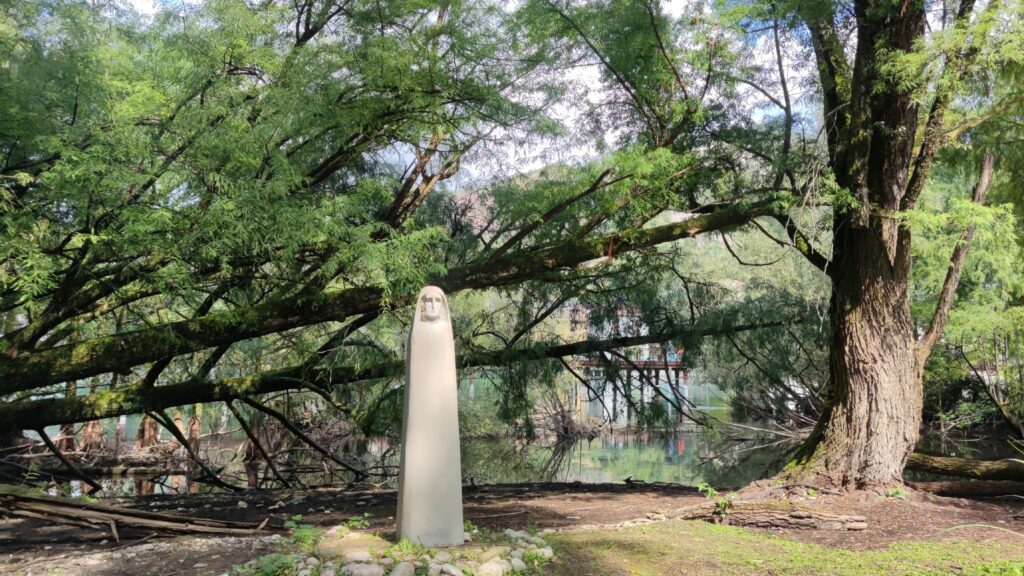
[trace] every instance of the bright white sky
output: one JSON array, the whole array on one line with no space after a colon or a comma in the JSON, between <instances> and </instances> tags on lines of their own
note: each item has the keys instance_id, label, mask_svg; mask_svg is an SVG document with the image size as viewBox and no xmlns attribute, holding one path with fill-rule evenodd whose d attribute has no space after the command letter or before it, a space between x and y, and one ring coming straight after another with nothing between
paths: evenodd
<instances>
[{"instance_id":1,"label":"bright white sky","mask_svg":"<svg viewBox=\"0 0 1024 576\"><path fill-rule=\"evenodd\" d=\"M157 11L157 4L156 0L131 0L131 3L140 14L151 15Z\"/></svg>"}]
</instances>

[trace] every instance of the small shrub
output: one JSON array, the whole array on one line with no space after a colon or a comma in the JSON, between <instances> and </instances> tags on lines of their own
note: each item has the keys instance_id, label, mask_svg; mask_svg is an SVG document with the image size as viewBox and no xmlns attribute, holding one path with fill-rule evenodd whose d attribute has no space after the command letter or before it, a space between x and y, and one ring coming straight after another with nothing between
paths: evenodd
<instances>
[{"instance_id":1,"label":"small shrub","mask_svg":"<svg viewBox=\"0 0 1024 576\"><path fill-rule=\"evenodd\" d=\"M296 515L284 523L284 528L291 530L290 539L290 544L296 548L304 552L311 552L316 546L324 532L321 528L307 524L297 524L302 519L302 515Z\"/></svg>"},{"instance_id":2,"label":"small shrub","mask_svg":"<svg viewBox=\"0 0 1024 576\"><path fill-rule=\"evenodd\" d=\"M886 490L886 496L890 498L902 500L906 500L906 492L904 488L900 486L896 486L890 488Z\"/></svg>"},{"instance_id":3,"label":"small shrub","mask_svg":"<svg viewBox=\"0 0 1024 576\"><path fill-rule=\"evenodd\" d=\"M714 499L718 494L717 490L716 490L708 484L701 482L697 487L698 491L702 494L708 499Z\"/></svg>"},{"instance_id":4,"label":"small shrub","mask_svg":"<svg viewBox=\"0 0 1024 576\"><path fill-rule=\"evenodd\" d=\"M720 497L718 491L706 483L702 483L697 486L699 492L704 495L706 499L715 501L715 512L720 516L725 516L731 511L736 494L731 493L724 497Z\"/></svg>"},{"instance_id":5,"label":"small shrub","mask_svg":"<svg viewBox=\"0 0 1024 576\"><path fill-rule=\"evenodd\" d=\"M361 517L357 516L349 518L345 523L348 528L354 530L364 529L370 526L369 518L371 517L371 513L364 513Z\"/></svg>"},{"instance_id":6,"label":"small shrub","mask_svg":"<svg viewBox=\"0 0 1024 576\"><path fill-rule=\"evenodd\" d=\"M407 538L402 538L399 542L392 546L389 551L389 555L395 555L403 557L409 555L414 555L419 556L425 553L427 553L428 549L422 545L411 541Z\"/></svg>"}]
</instances>

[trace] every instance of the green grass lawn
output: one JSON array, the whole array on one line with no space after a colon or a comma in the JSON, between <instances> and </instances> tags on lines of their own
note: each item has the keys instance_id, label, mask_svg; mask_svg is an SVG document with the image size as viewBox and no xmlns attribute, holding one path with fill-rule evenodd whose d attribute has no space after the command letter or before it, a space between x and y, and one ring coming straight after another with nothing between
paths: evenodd
<instances>
[{"instance_id":1,"label":"green grass lawn","mask_svg":"<svg viewBox=\"0 0 1024 576\"><path fill-rule=\"evenodd\" d=\"M635 528L549 535L559 559L542 570L545 576L590 576L769 575L775 576L790 575L934 575L947 574L984 575L1024 575L1024 537L1020 543L981 543L969 541L899 541L877 550L859 551L831 548L765 535L734 527L712 525L704 522L668 521Z\"/></svg>"}]
</instances>

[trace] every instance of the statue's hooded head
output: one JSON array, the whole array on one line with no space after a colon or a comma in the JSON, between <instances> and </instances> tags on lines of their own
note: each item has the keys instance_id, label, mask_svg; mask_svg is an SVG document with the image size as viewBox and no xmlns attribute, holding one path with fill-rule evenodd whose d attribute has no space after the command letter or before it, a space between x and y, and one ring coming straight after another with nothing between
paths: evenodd
<instances>
[{"instance_id":1,"label":"statue's hooded head","mask_svg":"<svg viewBox=\"0 0 1024 576\"><path fill-rule=\"evenodd\" d=\"M427 286L422 289L418 297L418 321L425 323L430 323L445 322L449 321L448 308L446 298L443 292L440 288L433 286Z\"/></svg>"}]
</instances>

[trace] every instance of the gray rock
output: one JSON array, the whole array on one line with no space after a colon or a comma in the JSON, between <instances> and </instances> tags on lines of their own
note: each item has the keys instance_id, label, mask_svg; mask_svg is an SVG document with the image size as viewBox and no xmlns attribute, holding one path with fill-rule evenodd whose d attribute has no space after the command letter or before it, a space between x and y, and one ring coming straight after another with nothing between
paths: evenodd
<instances>
[{"instance_id":1,"label":"gray rock","mask_svg":"<svg viewBox=\"0 0 1024 576\"><path fill-rule=\"evenodd\" d=\"M443 564L452 561L452 556L450 552L443 550L441 550L434 555L434 561L438 562Z\"/></svg>"},{"instance_id":2,"label":"gray rock","mask_svg":"<svg viewBox=\"0 0 1024 576\"><path fill-rule=\"evenodd\" d=\"M349 563L342 568L342 572L347 576L384 576L384 568L376 564L354 563Z\"/></svg>"},{"instance_id":3,"label":"gray rock","mask_svg":"<svg viewBox=\"0 0 1024 576\"><path fill-rule=\"evenodd\" d=\"M389 576L415 576L415 567L413 563L409 562L401 562L394 567L390 572Z\"/></svg>"},{"instance_id":4,"label":"gray rock","mask_svg":"<svg viewBox=\"0 0 1024 576\"><path fill-rule=\"evenodd\" d=\"M524 539L528 538L530 536L527 532L510 529L506 529L503 533L508 538L511 540Z\"/></svg>"},{"instance_id":5,"label":"gray rock","mask_svg":"<svg viewBox=\"0 0 1024 576\"><path fill-rule=\"evenodd\" d=\"M475 574L477 576L504 576L506 571L502 565L492 560L480 565Z\"/></svg>"},{"instance_id":6,"label":"gray rock","mask_svg":"<svg viewBox=\"0 0 1024 576\"><path fill-rule=\"evenodd\" d=\"M334 567L328 566L322 569L319 576L336 576L336 571Z\"/></svg>"},{"instance_id":7,"label":"gray rock","mask_svg":"<svg viewBox=\"0 0 1024 576\"><path fill-rule=\"evenodd\" d=\"M510 551L510 556L515 559L522 559L522 558L524 554L524 550L520 549L518 549Z\"/></svg>"},{"instance_id":8,"label":"gray rock","mask_svg":"<svg viewBox=\"0 0 1024 576\"><path fill-rule=\"evenodd\" d=\"M455 566L450 564L443 564L441 567L441 573L450 576L464 576L463 571Z\"/></svg>"},{"instance_id":9,"label":"gray rock","mask_svg":"<svg viewBox=\"0 0 1024 576\"><path fill-rule=\"evenodd\" d=\"M527 566L524 561L520 558L513 558L511 561L511 567L514 572L521 572L527 570Z\"/></svg>"},{"instance_id":10,"label":"gray rock","mask_svg":"<svg viewBox=\"0 0 1024 576\"><path fill-rule=\"evenodd\" d=\"M297 573L297 576L311 576L313 571L309 568L304 568Z\"/></svg>"},{"instance_id":11,"label":"gray rock","mask_svg":"<svg viewBox=\"0 0 1024 576\"><path fill-rule=\"evenodd\" d=\"M316 557L310 556L305 561L306 565L312 567L316 567L320 565L320 561Z\"/></svg>"},{"instance_id":12,"label":"gray rock","mask_svg":"<svg viewBox=\"0 0 1024 576\"><path fill-rule=\"evenodd\" d=\"M440 576L442 569L442 565L431 561L428 566L428 576Z\"/></svg>"},{"instance_id":13,"label":"gray rock","mask_svg":"<svg viewBox=\"0 0 1024 576\"><path fill-rule=\"evenodd\" d=\"M479 562L486 562L492 559L507 555L511 550L511 548L507 546L493 546L482 553L479 557Z\"/></svg>"},{"instance_id":14,"label":"gray rock","mask_svg":"<svg viewBox=\"0 0 1024 576\"><path fill-rule=\"evenodd\" d=\"M368 551L362 550L356 550L354 551L348 552L345 556L346 561L350 563L361 562L368 562L372 560L372 555Z\"/></svg>"},{"instance_id":15,"label":"gray rock","mask_svg":"<svg viewBox=\"0 0 1024 576\"><path fill-rule=\"evenodd\" d=\"M386 567L389 566L394 563L393 559L385 556L376 561L378 562L377 563L382 565Z\"/></svg>"},{"instance_id":16,"label":"gray rock","mask_svg":"<svg viewBox=\"0 0 1024 576\"><path fill-rule=\"evenodd\" d=\"M546 559L551 559L554 555L553 550L549 547L545 547L543 548L538 548L534 551L541 555Z\"/></svg>"}]
</instances>

